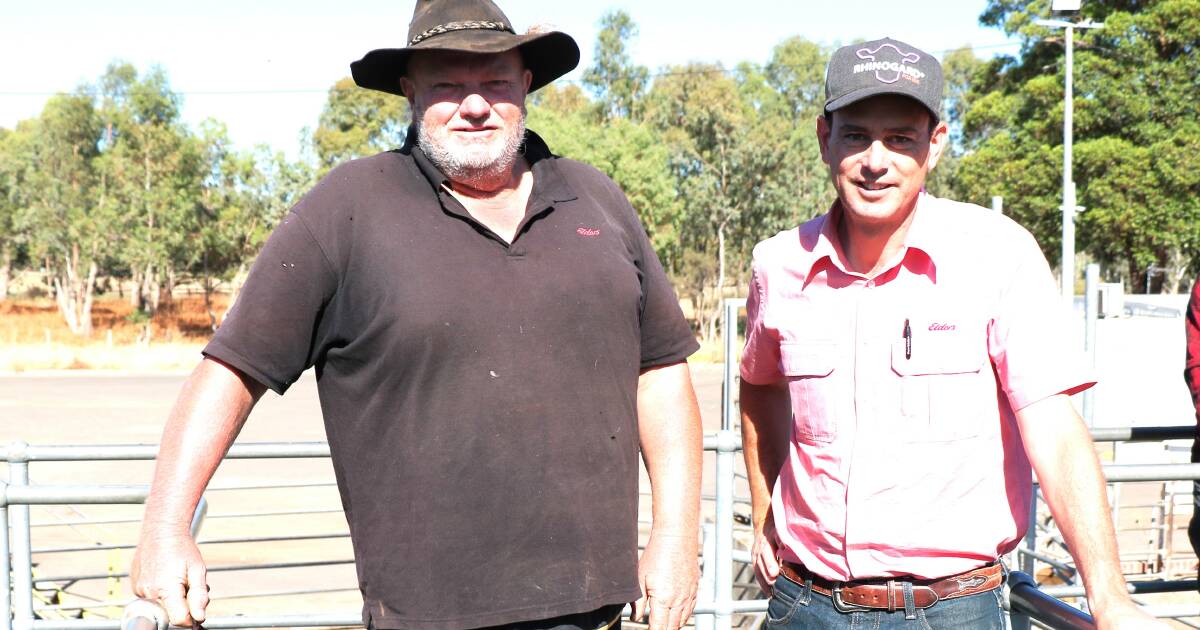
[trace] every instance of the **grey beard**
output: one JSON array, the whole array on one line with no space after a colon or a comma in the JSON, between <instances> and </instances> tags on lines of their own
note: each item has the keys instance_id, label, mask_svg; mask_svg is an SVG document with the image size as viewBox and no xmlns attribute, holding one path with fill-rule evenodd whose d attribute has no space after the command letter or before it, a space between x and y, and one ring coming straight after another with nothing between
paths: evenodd
<instances>
[{"instance_id":1,"label":"grey beard","mask_svg":"<svg viewBox=\"0 0 1200 630\"><path fill-rule=\"evenodd\" d=\"M482 156L474 155L456 154L431 136L422 124L417 124L418 143L428 158L452 181L474 187L501 179L507 180L518 157L523 143L526 129L524 116L521 116L518 122L504 138L504 143L499 149Z\"/></svg>"}]
</instances>

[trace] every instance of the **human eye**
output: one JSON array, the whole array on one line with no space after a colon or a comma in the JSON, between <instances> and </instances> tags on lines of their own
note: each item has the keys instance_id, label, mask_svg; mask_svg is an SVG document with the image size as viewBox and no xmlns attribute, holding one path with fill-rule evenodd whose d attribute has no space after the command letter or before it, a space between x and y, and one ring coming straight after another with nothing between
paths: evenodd
<instances>
[{"instance_id":1,"label":"human eye","mask_svg":"<svg viewBox=\"0 0 1200 630\"><path fill-rule=\"evenodd\" d=\"M869 139L867 135L861 132L855 131L848 131L843 134L843 139L847 142L853 144L861 144L867 142Z\"/></svg>"},{"instance_id":2,"label":"human eye","mask_svg":"<svg viewBox=\"0 0 1200 630\"><path fill-rule=\"evenodd\" d=\"M915 139L909 136L896 134L898 135L893 135L888 138L888 143L893 146L901 148L911 147L915 143Z\"/></svg>"},{"instance_id":3,"label":"human eye","mask_svg":"<svg viewBox=\"0 0 1200 630\"><path fill-rule=\"evenodd\" d=\"M443 81L432 83L431 88L434 94L441 95L450 95L457 91L459 86L456 83Z\"/></svg>"}]
</instances>

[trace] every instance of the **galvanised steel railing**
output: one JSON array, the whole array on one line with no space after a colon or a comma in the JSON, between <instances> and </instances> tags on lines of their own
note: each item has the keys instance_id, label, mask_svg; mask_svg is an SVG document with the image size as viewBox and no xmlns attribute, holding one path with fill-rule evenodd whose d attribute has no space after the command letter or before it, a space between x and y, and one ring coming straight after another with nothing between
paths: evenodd
<instances>
[{"instance_id":1,"label":"galvanised steel railing","mask_svg":"<svg viewBox=\"0 0 1200 630\"><path fill-rule=\"evenodd\" d=\"M33 462L59 462L153 460L158 452L156 445L87 446L32 446L20 442L0 447L0 459L8 463L9 481L0 483L0 611L13 611L0 617L0 630L71 630L162 627L164 621L154 604L135 600L123 619L76 619L52 620L35 618L33 591L30 505L143 503L148 492L148 486L30 485L29 464ZM704 525L701 583L695 621L699 630L730 629L733 615L765 613L768 599L735 600L733 563L749 564L750 552L734 548L735 524L734 504L747 502L735 496L737 454L741 447L739 434L734 429L737 410L734 401L736 334L727 334L721 429L704 437L704 449L716 453L715 521ZM1089 615L1055 598L1083 596L1081 587L1071 586L1038 588L1028 573L1013 572L1005 589L1013 629L1028 627L1031 618L1050 628L1093 628ZM240 628L350 626L362 624L360 611L214 618L204 622L207 628ZM329 446L324 442L236 444L226 456L230 459L328 458ZM1170 464L1162 465L1105 465L1104 470L1109 482L1200 479L1200 464ZM1149 441L1192 438L1194 426L1093 430L1096 441ZM1196 590L1195 579L1170 582L1132 583L1129 589L1135 593ZM212 567L210 571L314 566L352 561L337 560ZM298 540L347 536L342 532L307 536L272 536L225 539L201 542L237 542ZM1173 617L1200 616L1200 606L1152 607L1151 612ZM323 486L327 483L288 483L276 485L213 486L207 491ZM744 300L725 301L725 331L732 330ZM1039 558L1056 563L1031 548L1023 550L1025 568L1032 568ZM43 581L115 577L114 573L38 578ZM193 535L202 523L207 501L203 501L193 522ZM35 550L42 553L82 550L78 548ZM329 512L337 510L294 510L287 513ZM87 548L130 548L129 544Z\"/></svg>"}]
</instances>

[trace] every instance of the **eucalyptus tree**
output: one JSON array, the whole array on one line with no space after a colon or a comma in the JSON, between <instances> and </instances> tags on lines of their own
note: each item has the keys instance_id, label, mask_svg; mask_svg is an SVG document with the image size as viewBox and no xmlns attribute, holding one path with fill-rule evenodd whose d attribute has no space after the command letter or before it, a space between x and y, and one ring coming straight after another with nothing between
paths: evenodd
<instances>
[{"instance_id":1,"label":"eucalyptus tree","mask_svg":"<svg viewBox=\"0 0 1200 630\"><path fill-rule=\"evenodd\" d=\"M28 235L30 256L41 264L53 289L57 305L69 329L76 334L87 337L92 331L91 313L97 276L113 250L117 211L105 182L96 169L101 124L88 89L82 88L70 94L59 94L50 98L37 119L23 122L16 131L29 133L29 142L22 156L21 185L27 197L15 217L15 229Z\"/></svg>"},{"instance_id":2,"label":"eucalyptus tree","mask_svg":"<svg viewBox=\"0 0 1200 630\"><path fill-rule=\"evenodd\" d=\"M1080 31L1075 45L1074 164L1079 203L1088 209L1077 217L1080 248L1104 265L1110 277L1124 278L1131 288L1145 288L1147 275L1157 278L1150 289L1177 290L1200 263L1200 177L1191 162L1200 149L1200 86L1195 69L1195 51L1200 48L1200 3L1190 0L1095 0L1084 3L1081 17L1104 22L1103 28ZM990 0L980 20L984 24L998 27L1023 41L1020 55L992 60L974 84L963 123L967 149L957 177L964 198L980 200L1003 194L1008 211L1034 232L1050 260L1057 260L1061 237L1061 200L1064 49L1060 32L1035 24L1046 12L1045 1Z\"/></svg>"}]
</instances>

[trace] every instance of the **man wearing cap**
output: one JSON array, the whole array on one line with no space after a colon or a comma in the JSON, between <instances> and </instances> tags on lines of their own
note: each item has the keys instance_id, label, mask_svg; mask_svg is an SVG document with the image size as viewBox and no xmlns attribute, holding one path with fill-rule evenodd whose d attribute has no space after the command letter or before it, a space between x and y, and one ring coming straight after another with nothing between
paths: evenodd
<instances>
[{"instance_id":1,"label":"man wearing cap","mask_svg":"<svg viewBox=\"0 0 1200 630\"><path fill-rule=\"evenodd\" d=\"M542 138L524 129L525 96L575 67L580 55L574 40L559 31L516 35L506 16L489 0L419 0L404 49L373 50L351 67L357 85L407 97L414 122L403 148L341 165L324 178L281 222L262 251L235 305L186 384L166 427L133 573L137 594L162 600L174 624L202 621L207 601L203 563L186 526L201 492L256 401L266 388L282 394L307 367L314 366L337 482L350 528L367 627L430 629L493 627L592 629L619 625L619 612L629 601L651 627L675 630L690 616L696 590L701 425L685 359L698 348L638 217L616 184L589 166L553 156ZM638 448L652 483L653 527L638 560Z\"/></svg>"},{"instance_id":2,"label":"man wearing cap","mask_svg":"<svg viewBox=\"0 0 1200 630\"><path fill-rule=\"evenodd\" d=\"M1004 628L999 557L1016 547L1030 523L1031 463L1086 585L1091 609L1103 627L1160 627L1130 603L1119 568L1101 473L1089 436L1067 397L1095 383L1079 366L1051 272L1032 235L999 213L929 196L922 185L947 144L947 126L939 117L943 75L937 59L903 42L886 39L839 48L828 63L825 114L815 122L822 155L838 196L828 213L756 246L748 297L747 339L740 370L744 444L753 502L756 571L764 591L772 593L767 622L797 628Z\"/></svg>"}]
</instances>

